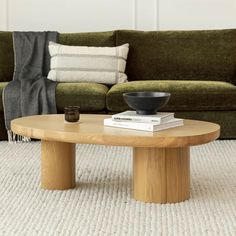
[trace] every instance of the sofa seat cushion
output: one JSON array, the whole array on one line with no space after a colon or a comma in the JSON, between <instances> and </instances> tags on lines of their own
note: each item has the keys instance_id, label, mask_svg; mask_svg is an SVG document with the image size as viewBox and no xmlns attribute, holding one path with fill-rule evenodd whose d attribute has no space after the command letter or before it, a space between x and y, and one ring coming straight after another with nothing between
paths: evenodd
<instances>
[{"instance_id":1,"label":"sofa seat cushion","mask_svg":"<svg viewBox=\"0 0 236 236\"><path fill-rule=\"evenodd\" d=\"M3 111L3 109L2 96L3 90L8 83L9 82L0 82L0 111Z\"/></svg>"},{"instance_id":2,"label":"sofa seat cushion","mask_svg":"<svg viewBox=\"0 0 236 236\"><path fill-rule=\"evenodd\" d=\"M106 108L106 95L108 91L108 87L102 84L92 83L59 83L56 90L56 99L58 111L61 112L63 111L65 106L72 106L70 105L80 106L80 110L83 111L100 111Z\"/></svg>"},{"instance_id":3,"label":"sofa seat cushion","mask_svg":"<svg viewBox=\"0 0 236 236\"><path fill-rule=\"evenodd\" d=\"M236 110L236 87L232 84L227 82L205 81L181 81L165 80L167 81L159 80L152 80L148 81L134 81L122 84L119 84L112 86L107 95L107 99L106 101L107 107L110 111L119 112L125 110L130 109L127 105L123 99L122 94L126 92L141 91L158 91L169 92L171 93L171 97L167 105L161 110L166 111L183 111L226 110Z\"/></svg>"},{"instance_id":4,"label":"sofa seat cushion","mask_svg":"<svg viewBox=\"0 0 236 236\"><path fill-rule=\"evenodd\" d=\"M108 87L104 85L100 84L92 83L60 83L57 85L56 94L56 99L58 112L62 112L64 111L64 107L67 106L73 105L80 106L80 110L83 111L100 111L104 109L105 109L106 96L108 89ZM2 92L7 83L0 82L0 97L2 98ZM0 111L4 110L3 109L2 100L1 98L0 100Z\"/></svg>"}]
</instances>

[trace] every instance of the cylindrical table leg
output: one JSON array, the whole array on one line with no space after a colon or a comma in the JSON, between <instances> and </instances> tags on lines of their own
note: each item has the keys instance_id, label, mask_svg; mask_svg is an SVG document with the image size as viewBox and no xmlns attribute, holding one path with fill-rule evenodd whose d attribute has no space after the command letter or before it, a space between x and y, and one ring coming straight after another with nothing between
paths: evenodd
<instances>
[{"instance_id":1,"label":"cylindrical table leg","mask_svg":"<svg viewBox=\"0 0 236 236\"><path fill-rule=\"evenodd\" d=\"M73 188L76 186L75 181L75 144L69 143L50 141L42 141L41 148L41 187L45 189L54 190L61 190Z\"/></svg>"},{"instance_id":2,"label":"cylindrical table leg","mask_svg":"<svg viewBox=\"0 0 236 236\"><path fill-rule=\"evenodd\" d=\"M134 199L139 200L144 202L157 203L175 203L183 201L189 199L190 195L190 152L189 147L184 147L182 148L133 148L133 195Z\"/></svg>"}]
</instances>

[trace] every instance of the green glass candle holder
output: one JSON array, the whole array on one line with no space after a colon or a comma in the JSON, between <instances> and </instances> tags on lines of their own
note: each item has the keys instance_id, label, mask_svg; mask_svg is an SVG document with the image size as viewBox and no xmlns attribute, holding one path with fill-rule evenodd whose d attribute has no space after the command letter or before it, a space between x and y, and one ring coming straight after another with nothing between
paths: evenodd
<instances>
[{"instance_id":1,"label":"green glass candle holder","mask_svg":"<svg viewBox=\"0 0 236 236\"><path fill-rule=\"evenodd\" d=\"M78 106L69 106L64 108L65 117L65 121L71 123L75 123L79 121L80 117L80 113L79 111L80 107Z\"/></svg>"}]
</instances>

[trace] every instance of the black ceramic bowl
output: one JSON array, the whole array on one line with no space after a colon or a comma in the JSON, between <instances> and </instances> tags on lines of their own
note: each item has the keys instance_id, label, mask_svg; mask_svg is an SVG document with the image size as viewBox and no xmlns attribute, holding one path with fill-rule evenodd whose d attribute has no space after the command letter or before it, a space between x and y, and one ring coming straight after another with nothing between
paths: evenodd
<instances>
[{"instance_id":1,"label":"black ceramic bowl","mask_svg":"<svg viewBox=\"0 0 236 236\"><path fill-rule=\"evenodd\" d=\"M143 92L134 92L124 93L123 95L124 99L129 106L131 108L135 110L137 114L144 115L149 115L154 114L168 103L170 97L170 93L160 92L151 92L145 91Z\"/></svg>"}]
</instances>

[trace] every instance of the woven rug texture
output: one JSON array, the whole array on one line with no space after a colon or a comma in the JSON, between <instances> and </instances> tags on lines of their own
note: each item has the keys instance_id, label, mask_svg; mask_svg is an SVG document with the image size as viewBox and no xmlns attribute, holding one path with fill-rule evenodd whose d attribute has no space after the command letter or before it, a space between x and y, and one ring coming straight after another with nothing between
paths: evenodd
<instances>
[{"instance_id":1,"label":"woven rug texture","mask_svg":"<svg viewBox=\"0 0 236 236\"><path fill-rule=\"evenodd\" d=\"M41 190L40 185L40 142L35 142L24 144L9 144L5 142L0 142L0 236L23 235L32 236L36 235L45 236L61 235L66 236L72 235L85 236L110 236L114 235L121 236L125 235L132 236L157 236L161 235L166 236L213 235L236 236L236 140L227 140L223 141L217 141L207 144L191 148L191 200L176 204L149 204L136 201L132 198L132 148L90 145L77 145L76 152L76 175L77 187L71 190L57 191Z\"/></svg>"}]
</instances>

